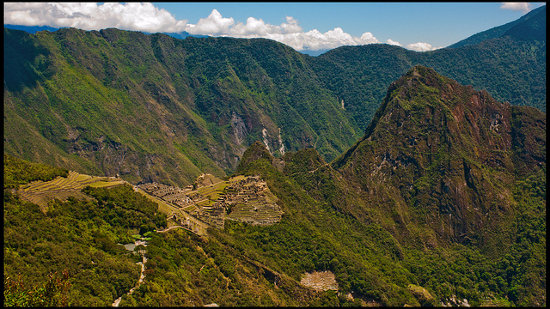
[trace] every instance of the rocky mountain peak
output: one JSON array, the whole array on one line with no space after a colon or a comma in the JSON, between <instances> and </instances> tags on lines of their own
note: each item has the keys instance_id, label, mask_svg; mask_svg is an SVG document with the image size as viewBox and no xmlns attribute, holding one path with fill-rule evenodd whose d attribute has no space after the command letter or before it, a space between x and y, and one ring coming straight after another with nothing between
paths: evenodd
<instances>
[{"instance_id":1,"label":"rocky mountain peak","mask_svg":"<svg viewBox=\"0 0 550 309\"><path fill-rule=\"evenodd\" d=\"M515 168L513 158L515 139L513 134L514 116L510 104L497 102L485 91L477 91L470 86L463 86L455 81L440 75L431 68L416 65L390 86L387 94L362 140L332 164L350 179L354 179L372 199L388 212L396 214L394 221L406 224L408 220L419 220L425 223L438 225L437 233L444 238L462 240L482 237L478 232L484 228L497 222L511 210L511 185ZM395 189L387 190L388 186Z\"/></svg>"}]
</instances>

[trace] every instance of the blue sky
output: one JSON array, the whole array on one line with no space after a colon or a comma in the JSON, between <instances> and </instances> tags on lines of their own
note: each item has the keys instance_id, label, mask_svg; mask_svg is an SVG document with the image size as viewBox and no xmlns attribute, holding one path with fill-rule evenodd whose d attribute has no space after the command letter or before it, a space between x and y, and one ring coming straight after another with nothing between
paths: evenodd
<instances>
[{"instance_id":1,"label":"blue sky","mask_svg":"<svg viewBox=\"0 0 550 309\"><path fill-rule=\"evenodd\" d=\"M195 34L251 38L264 37L282 42L299 50L314 50L334 48L343 45L359 45L373 43L388 43L419 51L430 50L450 45L471 35L517 19L531 10L544 5L544 2L532 3L471 2L453 3L411 2L389 3L362 3L358 2L340 3L321 2L283 3L239 3L223 2L179 3L175 2L165 3L149 3L4 3L4 23L72 27L88 30L96 30L109 27L116 27L121 29L154 32L176 32L185 31Z\"/></svg>"},{"instance_id":2,"label":"blue sky","mask_svg":"<svg viewBox=\"0 0 550 309\"><path fill-rule=\"evenodd\" d=\"M201 18L208 16L213 9L217 9L224 17L232 17L238 21L245 21L250 16L263 19L267 23L277 25L285 21L285 16L291 16L298 20L301 27L305 30L317 29L323 33L337 27L341 27L346 32L354 36L359 36L364 32L371 32L382 41L389 38L405 43L411 43L421 41L428 42L435 46L447 46L474 34L512 21L521 17L526 12L520 10L500 9L501 3L497 2L475 3L477 2L441 3L424 2L370 3L353 2L335 3L326 2L314 3L307 2L297 3L258 3L248 2L242 3L210 2L208 3L154 3L157 7L167 9L178 19L186 19L191 23L195 23ZM530 3L531 9L543 6L544 2Z\"/></svg>"}]
</instances>

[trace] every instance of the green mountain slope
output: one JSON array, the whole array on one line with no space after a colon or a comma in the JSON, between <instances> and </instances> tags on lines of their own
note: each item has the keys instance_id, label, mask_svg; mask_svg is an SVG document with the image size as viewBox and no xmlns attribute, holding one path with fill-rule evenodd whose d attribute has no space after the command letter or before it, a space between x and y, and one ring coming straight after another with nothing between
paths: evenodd
<instances>
[{"instance_id":1,"label":"green mountain slope","mask_svg":"<svg viewBox=\"0 0 550 309\"><path fill-rule=\"evenodd\" d=\"M272 152L280 155L286 150L314 145L326 158L333 158L358 138L361 131L351 125L332 94L321 86L302 55L281 44L266 40L243 40L219 38L177 40L161 34L149 35L112 29L88 32L74 29L62 29L54 33L40 32L35 35L5 28L5 89L4 102L6 118L4 126L7 152L40 161L54 163L88 172L99 172L111 175L118 173L131 180L160 180L182 184L188 183L203 171L223 176L227 170L234 169L245 148L255 140L265 139Z\"/></svg>"},{"instance_id":2,"label":"green mountain slope","mask_svg":"<svg viewBox=\"0 0 550 309\"><path fill-rule=\"evenodd\" d=\"M333 91L345 103L345 107L357 126L366 127L372 118L390 83L409 70L412 66L420 64L432 67L444 74L464 84L472 85L477 89L485 89L498 100L508 101L514 105L524 105L536 107L543 111L546 111L546 41L535 41L515 40L511 36L485 41L476 45L469 45L453 49L447 48L429 52L414 52L395 46L374 44L363 46L348 46L338 48L312 59L315 68L327 88Z\"/></svg>"},{"instance_id":3,"label":"green mountain slope","mask_svg":"<svg viewBox=\"0 0 550 309\"><path fill-rule=\"evenodd\" d=\"M366 130L365 137L333 163L334 167L341 171L347 179L352 179L360 190L367 192L372 197L371 205L379 205L384 213L394 213L391 223L397 222L403 236L423 237L407 227L410 222L420 222L433 227L436 238L498 247L500 237L510 237L501 232L507 229L498 225L509 221L509 216L513 214L513 192L515 177L519 169L533 173L545 166L545 123L544 114L524 107L513 107L506 103L498 103L485 92L478 92L440 75L428 68L417 66L391 85L383 102L374 119ZM520 146L526 140L513 133L519 130L527 130L536 137L536 141L528 141L530 151ZM530 123L529 128L517 126L528 113L537 121ZM531 159L523 161L513 160L522 152ZM427 239L434 235L424 234Z\"/></svg>"},{"instance_id":4,"label":"green mountain slope","mask_svg":"<svg viewBox=\"0 0 550 309\"><path fill-rule=\"evenodd\" d=\"M49 180L57 176L67 177L67 171L41 164L29 162L4 154L4 172L5 178L3 199L4 219L4 265L4 305L9 306L37 307L44 306L107 306L133 286L139 274L139 268L136 264L137 257L129 255L123 247L116 244L133 241L132 234L148 232L152 229L166 227L166 218L158 214L158 206L136 193L128 185L120 186L108 190L103 188L89 188L84 191L91 196L90 200L80 200L71 197L65 202L56 199L49 204L46 210L42 210L39 206L21 199L13 187L36 180Z\"/></svg>"},{"instance_id":5,"label":"green mountain slope","mask_svg":"<svg viewBox=\"0 0 550 309\"><path fill-rule=\"evenodd\" d=\"M536 107L542 111L546 111L546 5L515 21L495 29L490 35L479 34L474 41L451 48L445 48L429 52L414 52L400 47L383 44L373 44L362 46L345 46L334 49L315 58L311 58L312 64L326 88L331 89L340 100L344 100L346 109L356 125L363 128L368 125L378 107L379 102L383 99L388 86L415 65L423 65L432 67L442 74L454 79L463 84L472 85L477 89L485 89L499 101L507 101L514 105L524 105Z\"/></svg>"},{"instance_id":6,"label":"green mountain slope","mask_svg":"<svg viewBox=\"0 0 550 309\"><path fill-rule=\"evenodd\" d=\"M260 175L279 199L284 214L282 221L272 226L255 226L228 222L223 231L209 231L225 254L211 252L215 262L231 276L237 276L239 267L232 268L226 264L230 254L236 262L252 259L273 273L264 275L275 284L285 275L296 282L308 271L333 271L339 286L339 294L326 294L324 305L379 304L388 306L460 304L452 299L467 299L471 305L545 305L545 231L546 177L545 115L534 108L516 107L497 102L485 92L477 92L424 67L416 67L392 85L365 137L340 158L329 165L313 148L287 153L281 158L274 158L261 143L254 143L244 154L236 173L248 175ZM165 295L174 295L180 290L160 275L139 297L132 298L132 304L159 304ZM419 296L413 286L422 286L433 298ZM216 303L225 306L235 300L218 296ZM172 255L167 247L166 252L154 258L162 260ZM184 263L172 266L174 271L183 267ZM525 158L521 163L515 159L519 156ZM297 304L309 304L302 299ZM348 292L354 298L345 298Z\"/></svg>"},{"instance_id":7,"label":"green mountain slope","mask_svg":"<svg viewBox=\"0 0 550 309\"><path fill-rule=\"evenodd\" d=\"M446 283L458 290L476 282L475 294L481 292L479 286L492 286L481 274L493 273L493 278L503 278L501 291L491 288L495 294L505 295L516 304L544 304L546 238L540 234L545 232L546 178L546 122L544 113L529 107L518 107L496 101L483 91L479 92L440 75L431 69L417 66L389 87L386 97L362 140L339 158L327 166L312 149L284 156L284 172L298 182L309 196L340 214L351 216L357 225L377 226L391 235L383 247L390 249L414 275L420 285L431 288L438 297L445 295ZM468 256L468 262L449 258L455 254ZM443 266L431 271L443 257L449 259ZM466 268L471 268L475 275L465 275ZM516 264L504 274L510 262ZM458 271L452 275L445 267ZM342 228L333 221L329 226ZM340 235L339 240L343 242L346 237ZM525 232L532 235L527 241ZM522 255L530 261L521 261ZM326 234L332 233L328 225Z\"/></svg>"}]
</instances>

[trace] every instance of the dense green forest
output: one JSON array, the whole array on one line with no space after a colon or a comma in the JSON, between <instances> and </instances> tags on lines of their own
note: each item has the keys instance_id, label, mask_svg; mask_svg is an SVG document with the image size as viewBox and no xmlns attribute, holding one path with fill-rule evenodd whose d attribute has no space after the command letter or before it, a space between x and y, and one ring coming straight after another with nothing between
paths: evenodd
<instances>
[{"instance_id":1,"label":"dense green forest","mask_svg":"<svg viewBox=\"0 0 550 309\"><path fill-rule=\"evenodd\" d=\"M139 306L200 306L213 303L224 306L326 306L339 306L377 304L386 306L459 304L490 305L544 306L546 277L546 227L545 122L541 111L497 102L486 93L462 86L428 68L416 67L392 85L364 138L329 165L314 148L287 153L280 158L273 157L262 142L256 142L245 152L235 174L260 175L277 197L284 214L280 222L265 227L227 221L222 231L211 227L207 236L200 237L181 228L158 234L152 231L167 226L166 218L157 212L157 207L127 185L110 188L86 188L82 190L94 200L52 201L45 213L36 205L20 200L13 189L4 188L5 230L5 300L10 304L35 305L61 304L76 305L107 305L133 287L138 277L137 258L117 244L131 242L134 234L148 235L146 280L133 294L123 296L121 304ZM33 179L47 179L67 172L5 156L5 171L11 171L12 183L24 183ZM425 194L440 194L439 201L451 201L456 198L438 183L452 188L464 181L483 193L480 198L471 190L461 198L472 197L471 206L485 208L484 221L460 208L460 200L450 211ZM300 285L301 276L311 271L332 271L338 283L338 291L315 292ZM415 137L418 145L413 152L420 163L407 167L399 157L407 153L406 147L394 145ZM417 176L415 195L391 186L409 186L403 168ZM381 174L373 174L369 162L383 158L390 166L380 165ZM430 142L447 149L446 154L438 154L422 147ZM409 135L387 135L386 130L398 130L392 126L403 127ZM496 205L491 197L508 190L511 194ZM411 113L409 120L394 121L393 117L401 117L404 109ZM485 113L504 115L493 123L490 117L476 117ZM450 117L456 116L465 128L456 130ZM510 163L515 156L524 157L523 164ZM496 124L511 128L502 132L493 130ZM432 165L424 169L417 169L424 159ZM446 219L449 213L458 217L455 221ZM481 155L468 157L477 150ZM458 170L453 169L459 157ZM444 123L438 126L426 122ZM414 201L422 201L422 208Z\"/></svg>"},{"instance_id":2,"label":"dense green forest","mask_svg":"<svg viewBox=\"0 0 550 309\"><path fill-rule=\"evenodd\" d=\"M473 305L492 304L527 305L543 304L545 269L545 178L542 172L517 183L515 192L518 214L514 227L518 232L507 251L494 256L485 255L479 248L457 244L441 246L427 250L403 239L398 239L375 222L367 223L319 198L320 194L333 194L323 187L305 191L300 184L324 177L326 189L339 186L324 170L311 174L307 170L311 161L297 162L297 158L307 157L300 153L288 155L294 169L282 173L276 169L263 146L258 144L248 152L263 152L265 157L245 162L238 171L247 174L259 174L267 180L271 189L281 200L286 214L280 224L264 227L229 222L223 231L211 230L207 240L181 229L153 235L147 247L147 280L133 295L123 298L121 305L156 306L185 306L215 303L222 305L359 305L361 299L391 306L407 304L418 305L437 304L447 301L454 295L460 299L465 298ZM84 190L96 198L98 202L87 202L70 199L66 202L53 201L47 213L42 213L37 206L20 200L6 189L4 198L5 220L5 286L17 279L22 286L18 289L5 289L6 304L33 305L107 305L134 285L138 275L137 259L115 244L129 242L145 221L155 227L163 225L162 220L158 225L142 216L154 217L153 210L127 187L122 186L109 189ZM314 293L298 285L302 273L316 270L330 270L335 273L341 292ZM435 298L430 300L418 299L406 288L411 283L426 288ZM66 274L58 289L46 287L51 274L61 277L62 272ZM43 284L45 291L54 291L53 296L32 298ZM352 291L354 302L342 296Z\"/></svg>"},{"instance_id":3,"label":"dense green forest","mask_svg":"<svg viewBox=\"0 0 550 309\"><path fill-rule=\"evenodd\" d=\"M414 52L396 46L384 45L346 46L332 50L318 57L312 59L314 66L325 86L332 91L340 98L344 100L346 110L354 120L355 124L363 128L368 125L391 83L415 65L425 65L433 68L443 75L448 76L465 85L473 85L477 90L485 89L499 101L508 101L515 105L523 105L534 106L546 112L546 41L519 41L509 37L504 37L484 41L475 45L470 45L459 48L448 48L427 52Z\"/></svg>"}]
</instances>

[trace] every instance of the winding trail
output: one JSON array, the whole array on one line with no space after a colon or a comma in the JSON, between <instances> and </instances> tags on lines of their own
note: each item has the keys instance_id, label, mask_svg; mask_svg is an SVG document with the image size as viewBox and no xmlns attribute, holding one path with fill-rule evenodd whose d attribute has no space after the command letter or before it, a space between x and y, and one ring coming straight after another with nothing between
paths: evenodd
<instances>
[{"instance_id":1,"label":"winding trail","mask_svg":"<svg viewBox=\"0 0 550 309\"><path fill-rule=\"evenodd\" d=\"M163 230L156 231L158 232L156 233L164 233L170 230L177 228L186 228L184 227L179 225L175 225L175 226L170 227Z\"/></svg>"},{"instance_id":2,"label":"winding trail","mask_svg":"<svg viewBox=\"0 0 550 309\"><path fill-rule=\"evenodd\" d=\"M145 264L147 263L147 259L145 255L147 250L143 250L138 253L140 253L142 257L142 261L137 263L137 264L141 265L141 268L140 277L138 281L134 287L130 289L128 293L124 294L118 298L113 302L112 307L118 307L124 295L130 295L137 289L138 289L143 282L145 278L145 276L144 272L146 268ZM158 231L155 232L159 233L163 233L176 228L184 228L183 226L177 225L166 229ZM136 240L134 244L135 244L136 248L139 245L147 246L146 242L142 240Z\"/></svg>"},{"instance_id":3,"label":"winding trail","mask_svg":"<svg viewBox=\"0 0 550 309\"><path fill-rule=\"evenodd\" d=\"M146 268L145 264L147 263L147 259L145 255L146 251L142 250L140 253L142 257L142 261L137 263L141 265L141 268L140 277L138 281L134 287L130 289L128 293L124 294L114 301L112 305L114 307L118 307L121 301L123 295L131 295L136 289L140 287L140 286L143 282L145 278L145 276L144 272ZM145 245L147 244L138 240L135 242L136 246L141 245L147 246Z\"/></svg>"}]
</instances>

